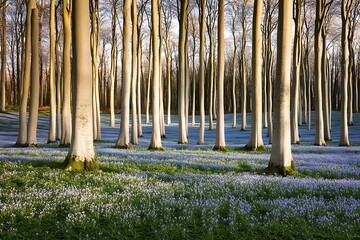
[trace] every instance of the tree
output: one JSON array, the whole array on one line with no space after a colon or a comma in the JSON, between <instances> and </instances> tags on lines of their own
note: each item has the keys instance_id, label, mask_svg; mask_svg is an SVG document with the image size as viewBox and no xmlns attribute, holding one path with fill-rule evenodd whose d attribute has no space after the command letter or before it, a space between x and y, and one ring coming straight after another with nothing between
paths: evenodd
<instances>
[{"instance_id":1,"label":"tree","mask_svg":"<svg viewBox=\"0 0 360 240\"><path fill-rule=\"evenodd\" d=\"M110 122L109 120L110 127L115 127L115 108L114 104L115 96L114 98L115 91L115 87L116 69L116 65L117 61L116 56L117 41L116 36L116 26L117 10L118 0L112 0L112 35L111 60L110 81Z\"/></svg>"},{"instance_id":2,"label":"tree","mask_svg":"<svg viewBox=\"0 0 360 240\"><path fill-rule=\"evenodd\" d=\"M205 118L205 108L204 104L205 94L205 64L204 60L205 50L205 18L206 4L206 0L197 0L198 8L199 8L200 22L200 54L199 59L200 63L199 72L200 77L199 86L199 92L200 102L199 106L200 110L200 126L198 136L198 143L199 145L204 144L204 140Z\"/></svg>"},{"instance_id":3,"label":"tree","mask_svg":"<svg viewBox=\"0 0 360 240\"><path fill-rule=\"evenodd\" d=\"M322 47L321 43L322 39L322 31L327 13L331 4L332 4L333 0L326 2L326 0L317 0L316 3L316 8L315 31L315 45L314 43L315 59L314 63L315 69L315 101L316 123L315 145L322 146L326 145L324 134L324 127L322 101L323 101L322 96L321 79L322 81L321 74L321 69Z\"/></svg>"},{"instance_id":4,"label":"tree","mask_svg":"<svg viewBox=\"0 0 360 240\"><path fill-rule=\"evenodd\" d=\"M161 142L160 116L160 101L159 103L160 98L159 93L160 95L160 68L159 66L160 56L158 39L159 37L159 22L158 17L159 11L158 0L153 0L151 3L151 9L152 33L153 63L152 89L151 93L152 95L152 136L149 148L149 150L163 150Z\"/></svg>"},{"instance_id":5,"label":"tree","mask_svg":"<svg viewBox=\"0 0 360 240\"><path fill-rule=\"evenodd\" d=\"M1 55L1 77L0 75L1 81L1 107L0 111L5 113L6 109L6 56L7 52L6 50L7 46L6 41L6 27L7 23L6 18L6 14L7 4L6 0L5 0L1 3L2 11L2 43L1 50L2 48Z\"/></svg>"},{"instance_id":6,"label":"tree","mask_svg":"<svg viewBox=\"0 0 360 240\"><path fill-rule=\"evenodd\" d=\"M231 23L230 21L231 27L231 31L233 43L233 47L232 66L232 92L233 112L233 119L232 128L236 128L236 112L237 107L236 92L236 73L237 45L238 47L237 40L237 22L239 11L240 13L239 8L236 3L238 3L235 1L231 3L229 12L231 16Z\"/></svg>"},{"instance_id":7,"label":"tree","mask_svg":"<svg viewBox=\"0 0 360 240\"><path fill-rule=\"evenodd\" d=\"M302 35L301 22L302 0L294 0L294 14L293 18L295 23L295 29L293 49L293 84L291 104L292 105L291 120L291 143L296 144L300 144L300 138L298 126L299 126L298 119L298 115L300 110L299 107L300 82L301 58L302 58L301 54L302 46Z\"/></svg>"},{"instance_id":8,"label":"tree","mask_svg":"<svg viewBox=\"0 0 360 240\"><path fill-rule=\"evenodd\" d=\"M56 69L55 63L56 65L55 39L55 13L56 15L55 8L55 0L51 0L50 5L50 20L49 24L50 32L49 30L50 38L50 70L49 68L50 74L50 111L48 139L48 143L51 143L56 142L56 90L55 79L56 75L55 74Z\"/></svg>"},{"instance_id":9,"label":"tree","mask_svg":"<svg viewBox=\"0 0 360 240\"><path fill-rule=\"evenodd\" d=\"M246 50L246 45L247 43L246 38L248 28L247 25L247 16L246 14L247 10L248 0L244 0L244 1L241 7L241 15L240 22L241 20L242 34L240 56L240 65L241 87L241 111L242 115L241 128L242 131L245 131L247 123L246 119L247 107L246 109L247 95L247 71Z\"/></svg>"},{"instance_id":10,"label":"tree","mask_svg":"<svg viewBox=\"0 0 360 240\"><path fill-rule=\"evenodd\" d=\"M342 74L341 93L341 108L340 131L340 146L348 146L350 145L348 133L348 87L349 81L348 77L349 53L348 34L349 22L349 15L351 7L353 0L342 0L341 11L342 24L341 41L342 59L341 70Z\"/></svg>"},{"instance_id":11,"label":"tree","mask_svg":"<svg viewBox=\"0 0 360 240\"><path fill-rule=\"evenodd\" d=\"M138 24L137 15L138 17L137 8L137 2L136 0L132 0L132 6L131 10L132 18L132 57L131 70L132 68L131 75L131 99L132 121L132 130L131 143L134 144L138 144L138 128L137 123L138 125L137 112L137 85L138 81L137 77L137 69L138 71L137 62L138 64L137 57L138 36L137 34L138 30L137 28Z\"/></svg>"},{"instance_id":12,"label":"tree","mask_svg":"<svg viewBox=\"0 0 360 240\"><path fill-rule=\"evenodd\" d=\"M63 21L64 37L63 60L63 84L62 105L62 111L61 115L62 117L62 121L60 145L62 147L66 147L70 145L72 136L71 137L72 131L72 125L70 105L71 93L71 33L71 25L72 3L74 1L63 0Z\"/></svg>"},{"instance_id":13,"label":"tree","mask_svg":"<svg viewBox=\"0 0 360 240\"><path fill-rule=\"evenodd\" d=\"M224 54L225 56L224 49L224 9L224 0L219 0L218 7L218 67L217 90L217 94L218 98L217 103L218 115L216 129L216 138L215 143L214 150L226 151L227 149L225 141L224 118L224 78L224 71L225 65Z\"/></svg>"},{"instance_id":14,"label":"tree","mask_svg":"<svg viewBox=\"0 0 360 240\"><path fill-rule=\"evenodd\" d=\"M132 0L123 0L123 15L124 19L123 24L123 56L122 78L121 101L121 119L120 130L118 138L116 145L117 148L122 148L127 149L131 148L129 133L130 101L131 77L131 6Z\"/></svg>"},{"instance_id":15,"label":"tree","mask_svg":"<svg viewBox=\"0 0 360 240\"><path fill-rule=\"evenodd\" d=\"M186 31L188 12L188 7L189 3L188 0L181 1L180 18L180 22L179 45L179 53L178 51L179 59L179 77L178 75L179 82L178 87L179 85L178 94L178 109L179 123L179 127L178 144L187 144L188 142L186 125L187 119L186 119L185 95L186 85L185 87L186 75L186 58L185 60L186 52ZM155 41L155 39L152 40Z\"/></svg>"},{"instance_id":16,"label":"tree","mask_svg":"<svg viewBox=\"0 0 360 240\"><path fill-rule=\"evenodd\" d=\"M27 116L26 116L30 84L30 78L31 68L30 70L31 62L31 13L36 4L35 0L28 0L26 5L27 9L26 17L25 40L24 58L22 66L23 66L22 75L21 91L21 95L19 112L19 132L17 140L15 145L21 147L26 145L27 139Z\"/></svg>"},{"instance_id":17,"label":"tree","mask_svg":"<svg viewBox=\"0 0 360 240\"><path fill-rule=\"evenodd\" d=\"M274 131L272 149L269 164L267 168L268 172L273 173L275 172L284 175L288 174L295 170L295 167L291 152L291 140L290 117L290 86L291 54L291 40L292 26L291 22L292 8L292 2L287 0L279 0L279 13L277 41L277 58L274 101Z\"/></svg>"},{"instance_id":18,"label":"tree","mask_svg":"<svg viewBox=\"0 0 360 240\"><path fill-rule=\"evenodd\" d=\"M262 60L261 56L262 52L261 27L262 5L262 0L255 0L254 7L253 21L253 25L252 64L252 107L253 105L252 114L252 121L251 134L248 142L245 148L251 150L265 149L262 137L262 81L261 83Z\"/></svg>"},{"instance_id":19,"label":"tree","mask_svg":"<svg viewBox=\"0 0 360 240\"><path fill-rule=\"evenodd\" d=\"M29 104L30 104L28 125L28 129L26 146L31 147L35 147L37 144L36 134L37 132L38 112L39 104L39 91L40 87L39 76L39 35L38 14L38 10L36 6L32 9L31 18L31 79L30 96L30 100Z\"/></svg>"},{"instance_id":20,"label":"tree","mask_svg":"<svg viewBox=\"0 0 360 240\"><path fill-rule=\"evenodd\" d=\"M72 139L69 151L64 163L66 170L70 171L74 170L83 171L97 170L98 168L95 158L93 143L92 118L92 71L90 47L90 27L89 4L89 0L74 0L73 11L73 22L72 26L73 42L73 78L74 82L73 95L73 116Z\"/></svg>"},{"instance_id":21,"label":"tree","mask_svg":"<svg viewBox=\"0 0 360 240\"><path fill-rule=\"evenodd\" d=\"M101 118L100 113L99 78L99 66L98 62L99 56L100 34L100 9L98 0L91 0L90 3L91 25L90 39L91 43L92 71L93 87L92 92L93 92L92 96L93 118L93 137L95 141L101 140Z\"/></svg>"}]
</instances>

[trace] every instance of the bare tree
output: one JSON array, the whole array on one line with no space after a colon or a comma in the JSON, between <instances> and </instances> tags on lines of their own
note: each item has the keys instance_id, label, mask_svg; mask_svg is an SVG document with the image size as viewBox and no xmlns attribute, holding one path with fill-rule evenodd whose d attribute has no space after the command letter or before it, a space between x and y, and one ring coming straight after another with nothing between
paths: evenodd
<instances>
[{"instance_id":1,"label":"bare tree","mask_svg":"<svg viewBox=\"0 0 360 240\"><path fill-rule=\"evenodd\" d=\"M90 32L89 0L74 0L73 22L72 26L73 40L73 71L74 75L73 102L73 118L72 139L69 151L64 163L68 171L76 170L81 171L89 171L98 169L98 164L96 164L93 144L92 117L92 71L90 47Z\"/></svg>"},{"instance_id":2,"label":"bare tree","mask_svg":"<svg viewBox=\"0 0 360 240\"><path fill-rule=\"evenodd\" d=\"M49 30L50 36L50 70L49 68L50 74L50 112L48 138L48 143L52 143L56 142L56 84L55 86L56 78L56 65L55 67L56 62L55 39L55 13L56 15L55 8L55 0L51 0L50 5L50 15L49 24L50 32Z\"/></svg>"},{"instance_id":3,"label":"bare tree","mask_svg":"<svg viewBox=\"0 0 360 240\"><path fill-rule=\"evenodd\" d=\"M159 66L160 56L158 39L159 37L159 22L158 18L159 10L158 0L152 0L151 5L152 34L153 42L152 40L153 56L153 61L152 92L152 136L149 148L151 150L163 150L161 142L160 116L160 104L159 102L160 98L159 94L160 88L160 64Z\"/></svg>"},{"instance_id":4,"label":"bare tree","mask_svg":"<svg viewBox=\"0 0 360 240\"><path fill-rule=\"evenodd\" d=\"M342 74L341 95L341 108L340 131L340 146L348 146L350 145L348 133L348 88L349 80L348 76L349 58L349 45L348 41L349 21L351 7L353 3L353 0L342 0L341 10L342 26L341 41L342 59L341 70Z\"/></svg>"},{"instance_id":5,"label":"bare tree","mask_svg":"<svg viewBox=\"0 0 360 240\"><path fill-rule=\"evenodd\" d=\"M226 151L227 149L225 141L224 118L224 77L225 59L224 61L225 55L224 50L225 46L224 35L224 0L219 0L218 7L218 65L217 91L218 100L217 103L218 115L216 129L216 138L215 143L214 150Z\"/></svg>"},{"instance_id":6,"label":"bare tree","mask_svg":"<svg viewBox=\"0 0 360 240\"><path fill-rule=\"evenodd\" d=\"M122 75L121 104L121 120L119 136L116 145L117 148L124 148L126 149L131 148L129 133L130 101L131 79L131 6L132 0L124 0L123 5L123 15L124 19L123 24L123 55L122 59L123 59Z\"/></svg>"},{"instance_id":7,"label":"bare tree","mask_svg":"<svg viewBox=\"0 0 360 240\"><path fill-rule=\"evenodd\" d=\"M333 0L328 1L326 0L317 0L316 3L316 9L315 32L315 45L314 43L315 59L314 63L315 69L315 100L316 122L316 126L315 145L322 146L326 145L324 134L324 125L322 104L323 98L322 100L321 73L321 68L322 46L322 31L326 17Z\"/></svg>"},{"instance_id":8,"label":"bare tree","mask_svg":"<svg viewBox=\"0 0 360 240\"><path fill-rule=\"evenodd\" d=\"M252 121L251 134L248 142L245 148L251 150L265 149L262 137L262 83L261 79L262 63L262 57L261 59L262 49L261 25L262 7L263 5L262 0L255 0L254 7L253 21L253 25L252 64L252 107L253 105L252 114Z\"/></svg>"},{"instance_id":9,"label":"bare tree","mask_svg":"<svg viewBox=\"0 0 360 240\"><path fill-rule=\"evenodd\" d=\"M179 59L179 74L178 79L179 79L178 102L179 128L178 144L187 144L188 142L186 124L187 121L186 116L185 96L185 92L186 88L185 84L186 78L186 58L185 60L186 52L186 30L188 14L188 7L189 3L188 0L181 1L180 17L179 21L180 25L179 44L179 53L178 51Z\"/></svg>"},{"instance_id":10,"label":"bare tree","mask_svg":"<svg viewBox=\"0 0 360 240\"><path fill-rule=\"evenodd\" d=\"M6 50L7 46L6 41L6 28L7 24L6 17L7 1L5 0L1 3L2 13L2 32L1 59L1 77L0 75L1 81L1 107L0 111L5 113L6 109L6 56L7 52Z\"/></svg>"},{"instance_id":11,"label":"bare tree","mask_svg":"<svg viewBox=\"0 0 360 240\"><path fill-rule=\"evenodd\" d=\"M39 99L39 91L40 87L39 76L39 35L38 14L38 10L36 6L32 9L31 16L31 79L30 96L30 100L29 104L30 104L28 125L28 129L26 146L33 147L37 146L37 137L36 139L38 117Z\"/></svg>"},{"instance_id":12,"label":"bare tree","mask_svg":"<svg viewBox=\"0 0 360 240\"><path fill-rule=\"evenodd\" d=\"M138 125L137 110L137 82L138 84L137 73L138 68L137 66L138 60L137 62L138 38L138 34L137 36L138 31L137 27L138 25L138 21L137 0L132 0L132 6L131 10L132 20L132 48L131 79L131 102L132 128L131 143L134 144L138 144L138 128L137 123Z\"/></svg>"},{"instance_id":13,"label":"bare tree","mask_svg":"<svg viewBox=\"0 0 360 240\"><path fill-rule=\"evenodd\" d=\"M277 59L274 100L274 132L272 148L270 159L267 171L271 173L279 173L285 176L295 170L295 167L291 151L291 140L290 117L290 82L291 60L291 55L292 15L292 2L287 0L279 0L279 13L277 43Z\"/></svg>"},{"instance_id":14,"label":"bare tree","mask_svg":"<svg viewBox=\"0 0 360 240\"><path fill-rule=\"evenodd\" d=\"M72 128L71 121L71 112L70 108L71 90L71 24L72 4L72 0L68 1L69 0L63 0L63 21L64 37L63 60L63 82L62 86L63 90L62 99L62 121L60 146L69 146L71 142L71 133L72 135L71 128Z\"/></svg>"},{"instance_id":15,"label":"bare tree","mask_svg":"<svg viewBox=\"0 0 360 240\"><path fill-rule=\"evenodd\" d=\"M199 145L204 144L204 140L205 118L205 108L204 104L205 94L205 63L204 59L205 55L205 22L206 0L197 0L198 8L199 8L200 24L200 54L199 59L200 63L199 72L200 77L199 86L200 108L200 126L198 136L198 143Z\"/></svg>"}]
</instances>

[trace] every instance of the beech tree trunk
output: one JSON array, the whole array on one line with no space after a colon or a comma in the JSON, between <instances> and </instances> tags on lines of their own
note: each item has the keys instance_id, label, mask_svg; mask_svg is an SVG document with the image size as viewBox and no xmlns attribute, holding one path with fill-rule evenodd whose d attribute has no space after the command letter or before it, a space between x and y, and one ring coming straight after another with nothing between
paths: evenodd
<instances>
[{"instance_id":1,"label":"beech tree trunk","mask_svg":"<svg viewBox=\"0 0 360 240\"><path fill-rule=\"evenodd\" d=\"M341 87L341 108L340 131L340 146L348 146L350 145L348 133L348 80L349 82L348 75L348 68L349 64L348 59L349 55L348 34L348 18L349 10L352 0L343 0L341 7L342 24L341 41L342 58L341 67L342 78Z\"/></svg>"},{"instance_id":2,"label":"beech tree trunk","mask_svg":"<svg viewBox=\"0 0 360 240\"><path fill-rule=\"evenodd\" d=\"M186 87L186 58L185 60L186 54L186 31L188 11L188 7L189 3L188 0L181 1L180 23L179 46L179 73L178 106L179 125L178 144L186 144L188 143L186 123L187 122L186 115L186 103L185 99Z\"/></svg>"},{"instance_id":3,"label":"beech tree trunk","mask_svg":"<svg viewBox=\"0 0 360 240\"><path fill-rule=\"evenodd\" d=\"M216 129L216 138L215 143L214 150L226 151L227 149L225 141L224 117L224 84L225 62L225 55L224 24L224 0L219 0L218 5L218 63L218 67L217 90L217 97L218 95L217 104L218 116L217 120Z\"/></svg>"},{"instance_id":4,"label":"beech tree trunk","mask_svg":"<svg viewBox=\"0 0 360 240\"><path fill-rule=\"evenodd\" d=\"M74 0L73 22L72 26L73 40L73 78L74 82L73 95L73 118L72 139L69 151L64 163L66 166L66 170L70 171L74 170L83 171L97 170L98 168L95 158L93 143L92 102L92 71L90 47L90 27L89 4L89 0Z\"/></svg>"},{"instance_id":5,"label":"beech tree trunk","mask_svg":"<svg viewBox=\"0 0 360 240\"><path fill-rule=\"evenodd\" d=\"M26 145L27 141L27 110L30 84L31 62L31 17L32 9L35 8L35 4L36 4L35 0L27 0L26 26L25 31L26 31L25 36L25 50L23 63L21 91L21 95L19 113L19 132L17 140L15 145L21 147Z\"/></svg>"},{"instance_id":6,"label":"beech tree trunk","mask_svg":"<svg viewBox=\"0 0 360 240\"><path fill-rule=\"evenodd\" d=\"M110 101L110 117L109 126L111 127L115 127L115 106L114 102L115 98L115 88L116 68L117 61L116 56L116 43L117 45L116 36L116 27L117 7L116 5L117 1L113 1L112 12L113 10L112 17L112 40L111 55L111 59L110 80L110 97L109 95Z\"/></svg>"},{"instance_id":7,"label":"beech tree trunk","mask_svg":"<svg viewBox=\"0 0 360 240\"><path fill-rule=\"evenodd\" d=\"M132 9L131 7L132 15L132 49L131 80L131 102L132 128L131 143L134 144L138 144L138 131L137 106L137 82L138 84L137 75L137 69L138 71L137 62L137 48L138 44L137 25L137 0L132 0Z\"/></svg>"},{"instance_id":8,"label":"beech tree trunk","mask_svg":"<svg viewBox=\"0 0 360 240\"><path fill-rule=\"evenodd\" d=\"M274 98L274 131L272 149L269 163L267 171L271 173L279 173L283 175L287 175L295 170L295 167L291 151L291 140L290 117L290 82L291 60L291 49L292 21L291 17L292 15L292 2L287 0L279 0L279 13L277 43L277 58L276 75L274 91L275 91Z\"/></svg>"},{"instance_id":9,"label":"beech tree trunk","mask_svg":"<svg viewBox=\"0 0 360 240\"><path fill-rule=\"evenodd\" d=\"M7 41L6 34L6 24L7 26L6 19L6 13L7 5L6 7L7 2L5 1L4 0L2 7L2 45L1 50L2 48L1 55L2 58L1 63L1 103L1 107L0 111L5 113L6 109L6 56L7 52L6 50L7 46L6 41Z\"/></svg>"},{"instance_id":10,"label":"beech tree trunk","mask_svg":"<svg viewBox=\"0 0 360 240\"><path fill-rule=\"evenodd\" d=\"M153 0L151 3L151 8L152 16L151 14L152 28L152 34L153 42L152 40L153 56L153 67L152 86L151 84L152 89L151 93L152 97L152 136L151 141L149 146L149 150L164 150L161 143L160 114L160 101L159 103L160 98L159 94L160 88L160 70L159 66L160 56L158 39L159 35L158 31L159 31L158 11L159 9L158 4L158 0Z\"/></svg>"},{"instance_id":11,"label":"beech tree trunk","mask_svg":"<svg viewBox=\"0 0 360 240\"><path fill-rule=\"evenodd\" d=\"M206 0L200 0L198 3L200 19L200 51L199 62L200 60L199 74L200 78L199 79L199 94L200 100L199 104L200 112L200 124L198 136L198 144L200 145L204 144L204 140L205 120L205 100L204 102L205 96L205 64L204 60L205 52L205 12Z\"/></svg>"},{"instance_id":12,"label":"beech tree trunk","mask_svg":"<svg viewBox=\"0 0 360 240\"><path fill-rule=\"evenodd\" d=\"M49 81L50 87L50 112L48 138L48 143L52 143L56 142L56 86L55 84L56 80L55 71L56 65L55 67L56 62L55 45L55 0L51 0L50 5L50 20L49 24L50 32L50 67L49 71L50 77Z\"/></svg>"},{"instance_id":13,"label":"beech tree trunk","mask_svg":"<svg viewBox=\"0 0 360 240\"><path fill-rule=\"evenodd\" d=\"M124 0L123 5L123 15L124 19L123 24L123 51L122 78L121 101L121 118L120 131L118 139L116 145L117 148L122 148L127 149L131 148L129 133L130 126L129 122L130 112L130 101L131 79L131 6L132 0Z\"/></svg>"},{"instance_id":14,"label":"beech tree trunk","mask_svg":"<svg viewBox=\"0 0 360 240\"><path fill-rule=\"evenodd\" d=\"M38 116L39 100L39 91L40 87L39 76L39 35L38 14L38 10L36 7L32 10L31 17L31 81L30 96L30 100L29 105L30 103L28 126L27 141L26 146L33 147L37 146L37 139L36 135L37 131Z\"/></svg>"},{"instance_id":15,"label":"beech tree trunk","mask_svg":"<svg viewBox=\"0 0 360 240\"><path fill-rule=\"evenodd\" d=\"M261 58L262 50L261 24L262 8L263 5L262 0L255 0L254 6L253 23L253 28L252 61L252 102L253 106L252 111L252 124L250 138L245 148L251 150L258 150L265 149L262 136L262 83L261 79L262 65L262 56Z\"/></svg>"},{"instance_id":16,"label":"beech tree trunk","mask_svg":"<svg viewBox=\"0 0 360 240\"><path fill-rule=\"evenodd\" d=\"M295 30L293 50L293 82L292 97L291 101L292 105L291 120L291 144L300 144L300 139L298 125L299 127L298 115L301 110L299 107L300 93L300 77L301 63L302 53L301 48L302 39L301 18L302 4L302 0L296 0L294 4L295 11L294 12Z\"/></svg>"},{"instance_id":17,"label":"beech tree trunk","mask_svg":"<svg viewBox=\"0 0 360 240\"><path fill-rule=\"evenodd\" d=\"M63 0L63 20L64 38L63 61L63 83L62 106L62 127L61 135L60 146L65 147L70 146L71 140L72 128L70 104L71 94L71 53L70 55L71 49L71 24L72 4L72 0L68 2L67 0Z\"/></svg>"}]
</instances>

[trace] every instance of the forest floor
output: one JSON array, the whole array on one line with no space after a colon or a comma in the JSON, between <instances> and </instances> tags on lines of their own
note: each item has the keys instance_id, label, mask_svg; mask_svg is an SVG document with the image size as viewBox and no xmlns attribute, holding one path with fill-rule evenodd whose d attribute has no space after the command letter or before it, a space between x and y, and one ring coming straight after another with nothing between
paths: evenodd
<instances>
[{"instance_id":1,"label":"forest floor","mask_svg":"<svg viewBox=\"0 0 360 240\"><path fill-rule=\"evenodd\" d=\"M116 128L109 128L109 115L102 115L102 140L95 143L95 152L101 171L91 173L65 172L61 163L65 159L68 149L58 148L58 144L47 144L48 116L40 116L38 126L38 148L14 148L18 126L18 113L0 113L0 239L100 239L298 239L360 239L360 114L354 114L354 126L349 126L350 147L339 147L339 112L332 112L332 140L324 147L313 146L315 126L309 131L306 124L300 125L301 145L292 145L292 151L298 175L285 177L264 175L263 171L266 167L270 157L271 145L266 145L267 151L254 153L241 150L249 138L251 122L248 114L248 130L244 131L232 127L232 114L225 115L227 152L217 152L211 151L215 141L215 130L205 130L205 145L197 146L198 123L193 126L189 122L189 145L177 145L177 116L172 116L173 125L166 126L166 138L162 139L165 152L147 151L151 136L151 125L143 124L144 137L138 139L140 143L129 150L119 150L114 147L119 131L120 115L117 115ZM268 143L265 127L263 133L264 143Z\"/></svg>"}]
</instances>

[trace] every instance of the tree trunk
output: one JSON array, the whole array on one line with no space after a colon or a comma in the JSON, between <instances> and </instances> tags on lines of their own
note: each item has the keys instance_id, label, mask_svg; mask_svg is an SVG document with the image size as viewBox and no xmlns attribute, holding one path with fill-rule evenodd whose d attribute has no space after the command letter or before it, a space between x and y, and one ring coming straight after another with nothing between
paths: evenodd
<instances>
[{"instance_id":1,"label":"tree trunk","mask_svg":"<svg viewBox=\"0 0 360 240\"><path fill-rule=\"evenodd\" d=\"M6 10L7 8L6 3L7 5L6 0L3 4L2 9L2 50L1 55L2 58L1 63L1 107L0 111L3 112L7 111L6 110L6 53L6 47L7 49L6 43L7 39L6 38L6 24L7 26L6 19Z\"/></svg>"},{"instance_id":2,"label":"tree trunk","mask_svg":"<svg viewBox=\"0 0 360 240\"><path fill-rule=\"evenodd\" d=\"M291 60L291 40L292 26L291 22L292 8L292 2L287 0L279 0L279 13L277 43L277 61L275 85L274 104L274 132L272 148L269 164L266 170L271 173L279 173L283 175L286 175L293 172L295 168L294 162L292 158L291 147L290 111L290 82Z\"/></svg>"},{"instance_id":3,"label":"tree trunk","mask_svg":"<svg viewBox=\"0 0 360 240\"><path fill-rule=\"evenodd\" d=\"M40 87L39 78L39 34L38 15L38 11L36 7L32 10L31 17L31 75L30 101L29 103L30 107L29 112L29 121L28 126L27 141L26 146L33 147L37 145L37 138L36 138L38 118L39 98L39 91Z\"/></svg>"},{"instance_id":4,"label":"tree trunk","mask_svg":"<svg viewBox=\"0 0 360 240\"><path fill-rule=\"evenodd\" d=\"M131 148L129 133L130 126L129 122L130 112L130 101L131 79L131 6L132 0L124 0L123 5L123 14L124 18L123 27L123 51L122 78L121 101L121 118L120 131L118 139L116 145L117 148L124 148L126 149Z\"/></svg>"},{"instance_id":5,"label":"tree trunk","mask_svg":"<svg viewBox=\"0 0 360 240\"><path fill-rule=\"evenodd\" d=\"M348 4L349 4L348 0L343 0L341 8L342 21L341 44L342 57L341 70L342 74L341 91L341 108L340 131L340 146L348 146L350 145L348 133L348 80L349 82L348 75L348 68L349 64L348 59L349 55L348 35L348 25L349 27L348 20Z\"/></svg>"},{"instance_id":6,"label":"tree trunk","mask_svg":"<svg viewBox=\"0 0 360 240\"><path fill-rule=\"evenodd\" d=\"M71 129L72 129L70 104L71 94L71 53L70 55L71 47L71 22L72 4L72 0L69 3L67 0L63 0L63 18L64 38L63 61L63 77L62 116L62 128L61 135L60 146L65 147L69 146L71 142L71 133L72 135Z\"/></svg>"},{"instance_id":7,"label":"tree trunk","mask_svg":"<svg viewBox=\"0 0 360 240\"><path fill-rule=\"evenodd\" d=\"M322 75L322 89L323 105L324 133L324 137L325 141L331 141L330 124L330 118L329 103L328 105L329 99L328 92L329 76L327 72L327 64L328 60L327 59L326 38L326 32L325 27L322 31L323 44L322 53L322 63L321 61L322 72L321 77Z\"/></svg>"},{"instance_id":8,"label":"tree trunk","mask_svg":"<svg viewBox=\"0 0 360 240\"><path fill-rule=\"evenodd\" d=\"M251 150L265 149L262 137L262 83L261 79L262 63L262 58L261 56L262 52L261 27L262 5L262 0L255 0L254 6L253 23L253 33L252 56L252 101L253 105L252 114L252 122L251 133L250 138L245 148Z\"/></svg>"},{"instance_id":9,"label":"tree trunk","mask_svg":"<svg viewBox=\"0 0 360 240\"><path fill-rule=\"evenodd\" d=\"M115 108L114 104L115 96L115 88L116 68L116 62L117 64L116 57L116 43L117 45L116 36L116 22L117 10L116 3L117 1L112 2L114 3L112 7L113 8L112 19L112 40L111 55L110 84L110 117L109 126L111 127L115 127Z\"/></svg>"},{"instance_id":10,"label":"tree trunk","mask_svg":"<svg viewBox=\"0 0 360 240\"><path fill-rule=\"evenodd\" d=\"M291 103L292 103L291 122L291 144L300 144L300 139L298 125L299 127L298 116L299 112L302 112L299 108L300 81L301 59L301 54L302 56L301 49L302 35L301 22L301 18L302 0L296 0L295 5L294 19L295 23L295 32L293 50L293 74L294 78Z\"/></svg>"},{"instance_id":11,"label":"tree trunk","mask_svg":"<svg viewBox=\"0 0 360 240\"><path fill-rule=\"evenodd\" d=\"M323 10L324 6L322 1L316 1L316 10L315 33L315 42L314 46L315 56L315 60L314 64L315 68L315 100L316 122L315 141L315 145L321 146L325 146L326 144L324 136L324 129L323 114L322 103L321 72L321 65L322 47L321 43L322 39L321 35L323 26L322 17L323 19Z\"/></svg>"},{"instance_id":12,"label":"tree trunk","mask_svg":"<svg viewBox=\"0 0 360 240\"><path fill-rule=\"evenodd\" d=\"M26 26L25 41L25 51L23 63L22 65L24 70L22 70L21 96L20 102L19 115L19 132L17 140L15 146L25 146L27 142L27 118L26 114L27 110L29 93L30 83L30 76L31 70L30 68L31 64L30 59L31 61L31 12L35 5L35 0L29 0L27 3Z\"/></svg>"},{"instance_id":13,"label":"tree trunk","mask_svg":"<svg viewBox=\"0 0 360 240\"><path fill-rule=\"evenodd\" d=\"M89 31L90 27L89 4L89 0L74 0L74 6L72 30L73 36L73 71L74 75L73 102L73 118L72 139L69 151L64 163L66 166L66 170L70 171L75 170L82 171L97 170L98 168L95 158L93 143L92 118L92 72L90 46L90 35Z\"/></svg>"},{"instance_id":14,"label":"tree trunk","mask_svg":"<svg viewBox=\"0 0 360 240\"><path fill-rule=\"evenodd\" d=\"M227 149L225 141L224 117L224 84L225 62L224 57L225 59L224 34L224 0L219 0L218 5L218 63L218 67L217 90L217 94L218 98L217 103L218 115L216 127L216 138L215 143L214 150L226 151Z\"/></svg>"},{"instance_id":15,"label":"tree trunk","mask_svg":"<svg viewBox=\"0 0 360 240\"><path fill-rule=\"evenodd\" d=\"M200 22L200 57L199 55L200 62L199 73L200 77L199 90L200 103L199 101L200 115L200 126L198 136L198 144L200 145L204 144L204 140L205 120L205 108L204 104L205 94L205 64L204 60L205 50L205 12L206 0L201 0L201 6L197 6L199 7L199 14L201 19Z\"/></svg>"},{"instance_id":16,"label":"tree trunk","mask_svg":"<svg viewBox=\"0 0 360 240\"><path fill-rule=\"evenodd\" d=\"M163 150L161 142L160 116L160 98L159 94L160 88L160 71L159 64L160 58L158 40L159 35L158 31L159 31L158 11L159 9L158 4L158 0L151 1L151 9L152 13L151 17L152 23L152 36L153 42L152 40L153 56L153 65L152 88L152 130L152 136L151 141L149 146L149 150Z\"/></svg>"},{"instance_id":17,"label":"tree trunk","mask_svg":"<svg viewBox=\"0 0 360 240\"><path fill-rule=\"evenodd\" d=\"M137 112L137 69L138 71L137 64L137 47L138 43L137 26L138 25L137 21L137 0L132 0L132 34L132 49L131 80L131 107L132 113L131 111L132 119L132 130L131 143L134 144L138 144L138 128L137 123L138 125Z\"/></svg>"},{"instance_id":18,"label":"tree trunk","mask_svg":"<svg viewBox=\"0 0 360 240\"><path fill-rule=\"evenodd\" d=\"M50 4L50 20L49 24L50 32L50 70L49 68L50 74L50 81L49 79L50 87L50 111L48 139L48 143L52 143L56 142L56 94L55 77L56 79L55 72L56 65L55 43L55 0L51 0Z\"/></svg>"},{"instance_id":19,"label":"tree trunk","mask_svg":"<svg viewBox=\"0 0 360 240\"><path fill-rule=\"evenodd\" d=\"M186 58L185 60L186 52L186 28L187 24L188 6L189 3L188 0L182 0L181 3L180 24L179 45L179 79L178 102L179 127L178 144L187 144L188 142L186 124L187 121L186 116L186 105L185 101L186 101L185 97L186 89Z\"/></svg>"},{"instance_id":20,"label":"tree trunk","mask_svg":"<svg viewBox=\"0 0 360 240\"><path fill-rule=\"evenodd\" d=\"M138 115L137 113L138 119L138 135L139 137L143 137L142 121L141 114L142 110L141 105L141 86L142 86L141 82L142 78L141 74L142 64L142 50L141 43L140 34L138 34L139 40L138 38L137 49L137 92L137 107Z\"/></svg>"}]
</instances>

